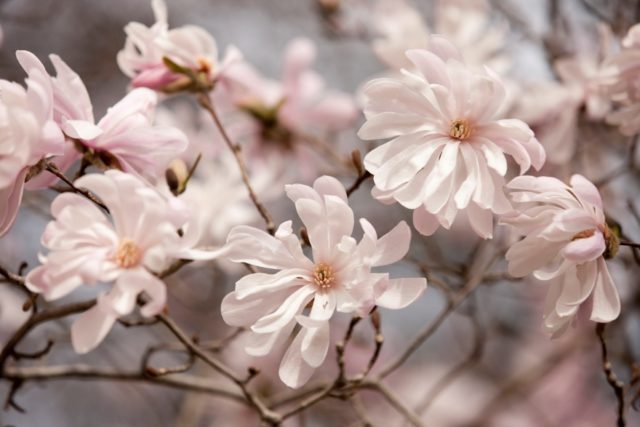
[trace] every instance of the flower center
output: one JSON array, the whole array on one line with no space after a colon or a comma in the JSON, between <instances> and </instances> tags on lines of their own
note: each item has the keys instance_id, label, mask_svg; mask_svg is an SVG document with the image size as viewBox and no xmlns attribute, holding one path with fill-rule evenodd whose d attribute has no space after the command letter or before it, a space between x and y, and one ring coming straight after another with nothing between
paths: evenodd
<instances>
[{"instance_id":1,"label":"flower center","mask_svg":"<svg viewBox=\"0 0 640 427\"><path fill-rule=\"evenodd\" d=\"M125 238L120 243L116 252L115 256L115 260L118 266L122 268L129 268L133 267L139 263L141 255L139 249L136 245L131 239Z\"/></svg>"},{"instance_id":2,"label":"flower center","mask_svg":"<svg viewBox=\"0 0 640 427\"><path fill-rule=\"evenodd\" d=\"M322 291L326 291L332 288L335 282L335 277L332 268L327 264L323 263L319 263L316 267L314 272L314 276L313 280L315 285Z\"/></svg>"},{"instance_id":3,"label":"flower center","mask_svg":"<svg viewBox=\"0 0 640 427\"><path fill-rule=\"evenodd\" d=\"M464 120L456 120L451 122L449 132L449 136L454 139L463 140L469 137L471 133L471 128L468 122Z\"/></svg>"},{"instance_id":4,"label":"flower center","mask_svg":"<svg viewBox=\"0 0 640 427\"><path fill-rule=\"evenodd\" d=\"M208 58L202 56L198 56L196 59L196 63L197 63L199 68L196 70L203 73L207 75L207 76L211 75L211 74L213 70L213 65L212 61Z\"/></svg>"},{"instance_id":5,"label":"flower center","mask_svg":"<svg viewBox=\"0 0 640 427\"><path fill-rule=\"evenodd\" d=\"M594 235L596 231L596 229L588 229L579 232L573 236L572 241L580 239L588 238Z\"/></svg>"}]
</instances>

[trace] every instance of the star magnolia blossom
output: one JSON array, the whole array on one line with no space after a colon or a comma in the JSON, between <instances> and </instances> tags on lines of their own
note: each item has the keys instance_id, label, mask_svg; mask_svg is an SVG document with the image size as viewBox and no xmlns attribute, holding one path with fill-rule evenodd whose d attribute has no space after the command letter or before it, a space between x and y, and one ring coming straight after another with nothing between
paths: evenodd
<instances>
[{"instance_id":1,"label":"star magnolia blossom","mask_svg":"<svg viewBox=\"0 0 640 427\"><path fill-rule=\"evenodd\" d=\"M53 160L63 172L82 156L73 142L79 142L85 150L90 150L108 167L116 168L154 180L163 174L169 162L185 150L187 143L186 137L178 128L167 126L158 126L153 124L155 109L158 100L155 92L143 88L135 89L108 110L104 117L96 124L89 95L80 77L56 55L50 57L58 76L50 78L54 94L54 118L68 139L63 155ZM19 59L24 68L37 69L46 75L44 65L30 52L18 51ZM42 174L30 185L44 188L55 182L55 176Z\"/></svg>"},{"instance_id":2,"label":"star magnolia blossom","mask_svg":"<svg viewBox=\"0 0 640 427\"><path fill-rule=\"evenodd\" d=\"M117 54L117 62L124 74L132 78L132 86L137 87L145 87L157 90L174 90L180 87L181 79L186 79L184 75L173 72L165 64L162 58L167 57L177 64L190 69L204 77L210 83L220 75L228 65L241 57L239 51L233 47L228 49L222 62L218 63L218 51L216 43L212 36L204 29L198 26L188 25L169 30L168 25L166 4L161 0L152 0L152 6L156 22L150 28L141 23L131 22L124 28L127 37L124 48Z\"/></svg>"},{"instance_id":3,"label":"star magnolia blossom","mask_svg":"<svg viewBox=\"0 0 640 427\"><path fill-rule=\"evenodd\" d=\"M42 265L31 271L26 278L26 286L33 292L42 293L46 300L54 300L64 297L83 285L91 286L106 282L115 282L110 290L99 295L95 306L82 314L72 326L71 334L73 347L79 353L85 353L96 347L107 335L117 318L129 314L135 308L137 296L144 292L150 298L141 309L143 316L154 316L164 308L166 301L166 289L164 283L153 274L165 269L172 259L212 259L215 254L190 249L197 231L187 227L183 237L177 231L184 228L189 216L185 206L174 198L166 198L134 176L112 169L104 174L90 174L76 180L75 185L89 190L98 196L109 210L112 221L94 204L80 195L69 193L59 195L52 203L51 211L55 219L48 224L42 237L42 244L49 249L49 255L41 257Z\"/></svg>"},{"instance_id":4,"label":"star magnolia blossom","mask_svg":"<svg viewBox=\"0 0 640 427\"><path fill-rule=\"evenodd\" d=\"M296 39L288 44L284 53L282 82L274 81L261 76L258 71L246 62L238 62L229 68L228 74L231 102L251 118L250 122L243 121L230 128L235 139L242 141L250 137L249 154L254 159L277 158L282 156L283 151L293 150L299 158L300 170L312 173L315 169L314 162L303 149L309 144L304 144L306 134L318 132L325 134L342 130L350 126L357 118L357 109L353 98L348 94L327 89L324 80L311 67L315 61L316 49L309 39ZM283 167L291 168L288 161Z\"/></svg>"},{"instance_id":5,"label":"star magnolia blossom","mask_svg":"<svg viewBox=\"0 0 640 427\"><path fill-rule=\"evenodd\" d=\"M19 51L17 56L28 75L26 90L18 84L0 79L0 236L4 235L14 222L22 197L24 185L31 166L35 165L45 156L62 153L63 135L53 119L53 91L48 76L36 67L31 67L21 61L22 56Z\"/></svg>"},{"instance_id":6,"label":"star magnolia blossom","mask_svg":"<svg viewBox=\"0 0 640 427\"><path fill-rule=\"evenodd\" d=\"M387 234L379 239L370 223L364 219L359 220L365 234L359 244L352 236L354 219L344 188L336 179L325 176L315 180L313 188L299 184L286 186L286 194L295 203L296 209L306 228L313 253L312 260L305 256L298 238L292 231L291 220L278 227L275 237L253 227L239 226L232 230L227 241L227 255L231 260L277 271L268 273L259 272L245 276L236 283L235 291L226 296L222 303L222 316L229 325L250 326L253 336L245 350L251 355L262 356L270 353L274 346L287 340L296 326L300 326L280 364L279 375L282 381L290 387L298 387L304 384L325 359L329 346L329 320L336 311L348 313L355 312L365 315L376 305L396 309L405 307L421 295L426 286L426 278L390 279L387 273L373 273L371 268L390 264L399 261L409 249L410 229L403 221ZM309 312L304 312L308 304L312 304Z\"/></svg>"},{"instance_id":7,"label":"star magnolia blossom","mask_svg":"<svg viewBox=\"0 0 640 427\"><path fill-rule=\"evenodd\" d=\"M605 257L613 256L617 250L618 241L606 224L600 195L596 187L581 175L573 175L570 187L556 178L523 176L515 178L507 185L517 213L503 218L503 222L512 225L516 232L526 237L508 249L507 255L509 273L519 278L531 273L539 280L553 280L547 296L544 318L544 326L556 335L564 332L583 304L590 309L590 319L597 322L609 322L617 318L620 312L620 302L618 293L607 268Z\"/></svg>"},{"instance_id":8,"label":"star magnolia blossom","mask_svg":"<svg viewBox=\"0 0 640 427\"><path fill-rule=\"evenodd\" d=\"M509 212L511 207L503 192L504 178L507 172L506 154L511 155L520 166L520 175L532 167L541 168L545 160L545 152L529 127L520 120L498 119L505 101L505 90L498 77L488 69L485 73L474 73L465 67L456 49L448 41L433 35L430 42L431 50L408 50L407 56L417 68L415 73L404 70L405 79L382 78L370 81L364 88L366 99L364 112L367 120L358 133L365 140L388 138L395 138L368 153L364 160L365 167L373 175L375 184L373 195L381 201L391 203L395 201L414 211L414 225L422 234L430 235L441 225L448 230L460 209L465 209L472 228L483 238L491 238L493 229L493 213L502 214Z\"/></svg>"},{"instance_id":9,"label":"star magnolia blossom","mask_svg":"<svg viewBox=\"0 0 640 427\"><path fill-rule=\"evenodd\" d=\"M622 50L605 61L602 72L602 86L604 91L619 108L607 115L607 122L617 126L624 135L633 135L640 131L640 79L640 24L636 24L630 30L622 42Z\"/></svg>"}]
</instances>

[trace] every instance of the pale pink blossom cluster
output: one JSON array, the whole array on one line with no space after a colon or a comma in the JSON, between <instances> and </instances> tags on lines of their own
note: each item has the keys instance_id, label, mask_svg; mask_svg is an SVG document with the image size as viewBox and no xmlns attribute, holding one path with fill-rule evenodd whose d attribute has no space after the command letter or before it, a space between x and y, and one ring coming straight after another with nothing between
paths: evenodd
<instances>
[{"instance_id":1,"label":"pale pink blossom cluster","mask_svg":"<svg viewBox=\"0 0 640 427\"><path fill-rule=\"evenodd\" d=\"M24 188L59 190L50 207L52 217L40 239L46 251L24 278L24 287L49 302L87 291L98 297L70 326L74 351L85 354L101 344L118 320L139 310L143 317L159 316L165 310L170 294L163 278L190 261L220 260L237 264L237 269L222 267L224 277L234 276L235 288L213 307L227 324L245 329L247 355L278 359L278 376L287 387L302 388L323 365L334 341L336 312L366 318L378 308L405 309L425 293L426 277L391 277L407 273L412 230L404 220L379 237L376 219L393 217L386 206L360 219L357 233L352 193L372 178L371 203L399 204L398 215L409 214L422 242L432 246L462 215L473 231L464 237L471 245L497 235L494 219L509 226L493 244L511 276L550 282L542 324L554 337L565 333L581 314L598 323L612 322L621 314L622 302L607 265L622 243L617 229L609 224L598 187L582 175L574 173L568 185L556 177L524 175L544 172L547 159L572 169L580 117L617 124L623 134L635 135L640 129L640 26L632 27L616 55L605 49L594 55L578 55L554 61L559 81L521 85L507 76L510 62L504 53L509 26L493 19L487 2L438 1L435 28L446 36L430 34L419 13L405 2L379 2L372 16L377 35L372 49L394 73L368 81L361 89L364 122L356 134L371 144L362 159L359 150L344 156L338 143L341 132L352 129L359 113L353 95L330 88L313 67L318 52L310 39L296 38L285 47L280 81L266 77L234 48L220 61L215 38L202 28L189 25L170 29L164 1L152 0L155 24L128 23L125 44L116 61L131 81L129 92L96 121L91 100L82 78L55 54L49 57L57 75L53 77L33 53L18 50L17 59L27 75L26 86L0 79L0 236L6 234L16 219ZM195 110L164 108L158 124L155 116L159 102L176 93L194 96L205 115L190 121ZM274 209L285 180L284 193L292 202L303 227L294 233L294 219L273 225L286 211ZM458 294L444 279L439 286L448 290L450 313L473 289L462 285ZM451 269L473 285L474 266L457 266ZM337 177L319 174L324 162L351 183L347 188ZM244 382L209 362L251 397ZM416 260L424 276L433 272ZM190 355L203 357L187 345ZM264 409L253 399L251 408ZM265 230L256 227L264 219Z\"/></svg>"}]
</instances>

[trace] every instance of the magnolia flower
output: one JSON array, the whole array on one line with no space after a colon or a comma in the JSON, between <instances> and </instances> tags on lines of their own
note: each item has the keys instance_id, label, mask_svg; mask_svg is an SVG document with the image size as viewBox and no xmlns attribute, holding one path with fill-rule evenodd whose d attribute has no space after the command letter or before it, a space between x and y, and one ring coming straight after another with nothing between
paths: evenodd
<instances>
[{"instance_id":1,"label":"magnolia flower","mask_svg":"<svg viewBox=\"0 0 640 427\"><path fill-rule=\"evenodd\" d=\"M364 111L367 120L358 133L362 139L395 138L367 154L364 160L365 168L373 174L375 185L372 195L381 201L391 203L395 201L414 211L414 225L422 234L431 235L440 225L449 229L460 209L465 209L471 225L475 232L483 238L491 238L493 229L493 213L506 214L511 207L503 192L504 178L508 170L505 154L511 155L520 166L520 175L532 167L539 169L545 161L545 152L528 126L520 120L499 119L505 100L505 90L499 78L489 70L483 73L473 73L466 68L456 49L448 41L436 36L431 36L431 50L408 50L407 55L418 71L412 72L404 70L405 77L411 83L391 78L383 78L370 81L364 88L366 102Z\"/></svg>"},{"instance_id":2,"label":"magnolia flower","mask_svg":"<svg viewBox=\"0 0 640 427\"><path fill-rule=\"evenodd\" d=\"M311 259L304 255L299 239L293 234L291 220L281 224L274 237L253 227L242 226L234 227L227 240L227 255L233 262L242 262L277 272L259 272L245 276L236 283L235 291L226 296L222 303L222 315L226 323L236 326L250 326L253 336L245 350L252 355L267 355L278 344L288 339L296 325L300 326L280 363L279 376L287 386L296 387L303 385L324 361L329 347L329 321L335 311L365 315L376 305L396 309L405 307L421 295L426 286L426 278L390 279L387 273L374 273L371 268L391 264L400 260L409 249L410 229L403 221L380 239L368 220L359 220L365 234L359 244L352 236L354 218L343 186L335 178L324 176L315 181L313 188L299 184L286 186L286 194L295 203L296 209L306 228L313 254ZM311 309L305 312L308 303Z\"/></svg>"},{"instance_id":3,"label":"magnolia flower","mask_svg":"<svg viewBox=\"0 0 640 427\"><path fill-rule=\"evenodd\" d=\"M60 194L52 203L51 211L55 219L48 224L42 237L42 244L50 250L49 255L41 257L42 265L31 271L26 277L26 286L33 292L42 293L46 300L54 300L64 297L83 285L93 286L99 283L114 282L110 290L100 294L94 307L82 314L72 326L71 334L73 347L79 353L85 353L96 347L107 335L117 318L128 314L135 308L137 296L144 292L149 298L140 311L145 316L157 315L164 307L166 302L166 289L164 284L155 274L166 268L172 259L209 259L215 256L215 252L207 253L190 249L197 231L187 225L188 211L177 199L166 198L134 176L111 169L103 174L88 174L76 180L75 185L95 193L109 209L111 220L95 204L75 193ZM184 236L178 233L182 228Z\"/></svg>"},{"instance_id":4,"label":"magnolia flower","mask_svg":"<svg viewBox=\"0 0 640 427\"><path fill-rule=\"evenodd\" d=\"M233 47L228 50L222 62L218 62L218 51L216 43L212 36L204 29L198 26L188 25L169 30L166 4L161 0L151 0L152 7L156 22L150 28L141 23L131 22L124 28L127 37L124 48L117 54L117 62L124 74L132 78L132 86L137 87L145 87L157 90L170 91L179 90L190 83L188 77L167 67L163 58L167 58L179 66L190 70L208 83L212 83L224 70L230 64L241 57L240 53Z\"/></svg>"},{"instance_id":5,"label":"magnolia flower","mask_svg":"<svg viewBox=\"0 0 640 427\"><path fill-rule=\"evenodd\" d=\"M596 186L580 175L573 175L570 187L556 178L523 176L515 178L507 185L517 213L504 217L503 222L512 225L517 233L526 236L507 251L506 258L509 262L508 270L513 276L522 277L531 273L539 280L552 280L545 307L544 326L556 335L565 331L582 305L589 309L591 320L598 322L610 322L617 318L620 312L620 302L618 293L607 268L605 259L615 255L618 244L617 238L606 225L601 198Z\"/></svg>"},{"instance_id":6,"label":"magnolia flower","mask_svg":"<svg viewBox=\"0 0 640 427\"><path fill-rule=\"evenodd\" d=\"M28 75L26 90L18 84L0 79L0 236L4 235L14 222L22 197L23 189L31 167L47 156L61 153L63 141L62 133L53 120L53 92L48 76L37 67L33 67L27 59L24 52L18 51L17 58Z\"/></svg>"},{"instance_id":7,"label":"magnolia flower","mask_svg":"<svg viewBox=\"0 0 640 427\"><path fill-rule=\"evenodd\" d=\"M357 110L353 98L345 93L326 89L323 79L311 68L316 56L316 48L308 39L296 39L289 43L284 54L282 82L274 81L261 76L249 63L239 62L230 67L228 73L230 99L235 107L246 113L248 120L236 123L230 127L230 131L236 140L249 144L248 153L253 160L262 159L269 162L274 158L282 157L283 152L294 152L297 158L301 172L317 169L308 148L310 142L307 135L318 133L326 134L343 130L351 125L355 121ZM291 168L288 161L283 167Z\"/></svg>"},{"instance_id":8,"label":"magnolia flower","mask_svg":"<svg viewBox=\"0 0 640 427\"><path fill-rule=\"evenodd\" d=\"M183 151L187 144L186 136L177 128L166 126L154 126L153 121L157 98L156 92L143 88L135 89L108 110L104 117L96 125L89 95L80 77L56 55L50 57L58 76L50 78L54 96L54 118L68 139L64 151L64 155L53 160L63 172L81 157L74 143L79 143L84 151L88 151L107 167L116 168L154 180L163 174L169 162ZM21 62L47 75L44 66L31 52L19 51ZM32 183L42 188L53 184L54 177L44 175Z\"/></svg>"},{"instance_id":9,"label":"magnolia flower","mask_svg":"<svg viewBox=\"0 0 640 427\"><path fill-rule=\"evenodd\" d=\"M638 88L640 84L640 23L631 28L622 42L622 50L605 61L601 74L602 88L609 97L619 108L607 115L606 119L608 123L618 126L622 134L632 136L640 131L640 92Z\"/></svg>"},{"instance_id":10,"label":"magnolia flower","mask_svg":"<svg viewBox=\"0 0 640 427\"><path fill-rule=\"evenodd\" d=\"M503 75L508 69L511 61L502 53L510 27L503 21L496 22L491 15L491 9L484 1L474 0L440 0L434 4L435 20L434 32L448 38L461 52L469 68L482 70L486 65ZM382 36L374 40L373 47L374 51L380 60L392 69L411 68L414 64L404 55L408 49L424 49L430 46L430 32L420 13L405 0L378 0L373 13L373 29Z\"/></svg>"},{"instance_id":11,"label":"magnolia flower","mask_svg":"<svg viewBox=\"0 0 640 427\"><path fill-rule=\"evenodd\" d=\"M574 86L565 85L558 82L549 81L547 82L533 82L523 85L516 90L518 95L513 97L515 102L509 111L510 115L525 122L534 130L536 137L545 149L547 162L560 165L565 164L571 160L574 154L577 140L578 122L578 116L583 103L583 95L580 89Z\"/></svg>"}]
</instances>

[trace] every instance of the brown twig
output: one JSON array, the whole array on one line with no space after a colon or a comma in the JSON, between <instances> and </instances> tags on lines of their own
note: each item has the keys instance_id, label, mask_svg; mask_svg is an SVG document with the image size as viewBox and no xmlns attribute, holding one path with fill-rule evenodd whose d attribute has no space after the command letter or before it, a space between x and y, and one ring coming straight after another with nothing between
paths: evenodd
<instances>
[{"instance_id":1,"label":"brown twig","mask_svg":"<svg viewBox=\"0 0 640 427\"><path fill-rule=\"evenodd\" d=\"M276 227L269 212L259 199L255 191L251 185L241 146L231 140L220 120L211 100L208 92L202 92L197 95L198 103L210 114L225 142L233 154L241 174L243 182L249 194L251 200L266 223L266 228L269 233L274 235Z\"/></svg>"},{"instance_id":2,"label":"brown twig","mask_svg":"<svg viewBox=\"0 0 640 427\"><path fill-rule=\"evenodd\" d=\"M95 196L90 192L86 190L76 187L58 168L55 164L47 161L45 163L45 169L57 177L61 180L74 192L83 196L104 210L104 211L109 212L109 209Z\"/></svg>"},{"instance_id":3,"label":"brown twig","mask_svg":"<svg viewBox=\"0 0 640 427\"><path fill-rule=\"evenodd\" d=\"M606 324L604 323L596 323L596 334L600 343L602 354L602 369L605 375L607 381L613 390L618 403L617 416L617 427L626 427L625 412L625 402L626 392L624 383L619 379L613 370L612 365L609 359L607 346L604 334L605 334Z\"/></svg>"}]
</instances>

